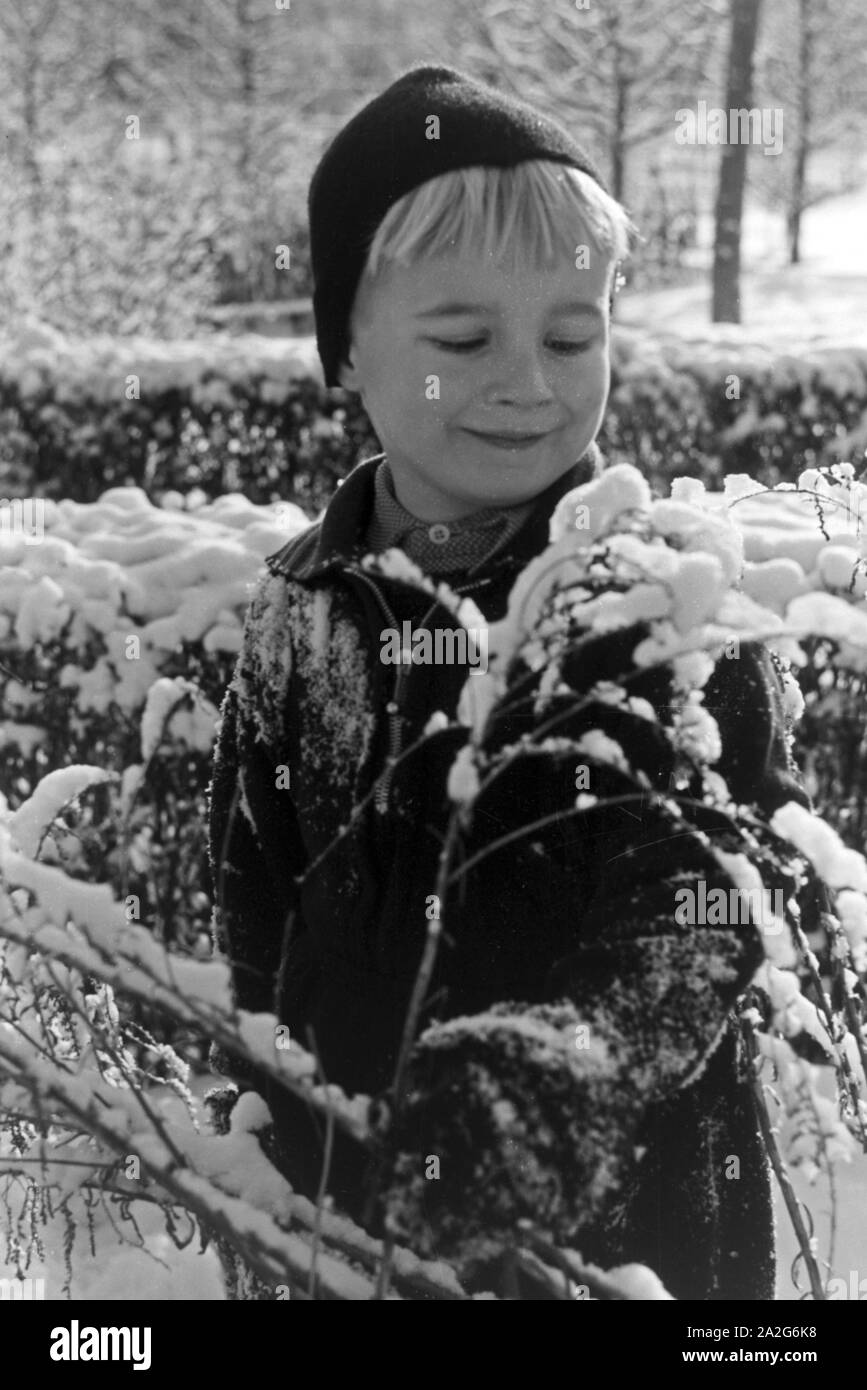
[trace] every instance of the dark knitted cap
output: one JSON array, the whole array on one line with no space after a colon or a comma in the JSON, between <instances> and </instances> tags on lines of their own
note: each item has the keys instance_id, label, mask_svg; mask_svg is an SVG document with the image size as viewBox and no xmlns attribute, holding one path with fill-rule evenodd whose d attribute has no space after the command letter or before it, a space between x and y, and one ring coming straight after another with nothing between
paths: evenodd
<instances>
[{"instance_id":1,"label":"dark knitted cap","mask_svg":"<svg viewBox=\"0 0 867 1390\"><path fill-rule=\"evenodd\" d=\"M576 167L605 185L583 149L563 127L531 107L448 67L420 65L408 71L354 115L330 143L312 176L308 205L317 343L328 387L338 385L337 368L348 352L348 326L355 295L375 232L391 206L410 191L443 173L471 166L511 167L528 160L548 160ZM429 116L439 117L439 139L427 139Z\"/></svg>"}]
</instances>

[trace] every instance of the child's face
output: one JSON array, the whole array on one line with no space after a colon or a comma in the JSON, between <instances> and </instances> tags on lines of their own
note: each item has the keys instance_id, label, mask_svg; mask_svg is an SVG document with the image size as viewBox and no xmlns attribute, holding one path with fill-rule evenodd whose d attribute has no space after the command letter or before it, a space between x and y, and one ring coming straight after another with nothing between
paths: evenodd
<instances>
[{"instance_id":1,"label":"child's face","mask_svg":"<svg viewBox=\"0 0 867 1390\"><path fill-rule=\"evenodd\" d=\"M592 442L601 423L609 387L608 299L611 264L591 250L589 267L579 269L570 261L553 270L503 269L480 256L442 256L408 266L389 263L374 280L364 274L352 309L350 361L342 370L341 383L359 393L388 457L399 501L424 520L453 520L485 506L508 507L532 499L573 466ZM508 434L537 436L532 442L501 442Z\"/></svg>"}]
</instances>

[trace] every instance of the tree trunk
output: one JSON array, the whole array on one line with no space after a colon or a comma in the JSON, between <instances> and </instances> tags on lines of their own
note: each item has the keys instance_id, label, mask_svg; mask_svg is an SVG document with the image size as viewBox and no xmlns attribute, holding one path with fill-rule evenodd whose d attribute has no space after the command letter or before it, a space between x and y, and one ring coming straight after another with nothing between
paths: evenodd
<instances>
[{"instance_id":1,"label":"tree trunk","mask_svg":"<svg viewBox=\"0 0 867 1390\"><path fill-rule=\"evenodd\" d=\"M240 97L237 155L237 170L239 187L244 203L240 221L243 244L241 258L245 284L244 300L251 301L256 298L256 280L258 276L256 234L254 150L256 111L255 33L248 0L236 0L237 49L236 55Z\"/></svg>"},{"instance_id":2,"label":"tree trunk","mask_svg":"<svg viewBox=\"0 0 867 1390\"><path fill-rule=\"evenodd\" d=\"M615 10L605 24L608 40L612 52L612 84L614 101L610 148L611 172L611 194L617 200L622 202L624 194L626 131L628 108L628 91L631 78L625 68L619 18Z\"/></svg>"},{"instance_id":3,"label":"tree trunk","mask_svg":"<svg viewBox=\"0 0 867 1390\"><path fill-rule=\"evenodd\" d=\"M23 119L24 129L23 160L27 184L27 204L31 225L31 235L38 237L43 211L43 183L39 155L41 143L40 118L41 56L38 37L32 28L28 34L26 66L23 75Z\"/></svg>"},{"instance_id":4,"label":"tree trunk","mask_svg":"<svg viewBox=\"0 0 867 1390\"><path fill-rule=\"evenodd\" d=\"M811 140L811 87L813 52L813 32L810 26L809 5L808 0L799 0L799 39L797 140L789 205L788 224L789 258L792 265L800 262L800 243L801 221L805 204L806 184L806 169Z\"/></svg>"},{"instance_id":5,"label":"tree trunk","mask_svg":"<svg viewBox=\"0 0 867 1390\"><path fill-rule=\"evenodd\" d=\"M733 129L729 118L729 142L723 145L715 217L716 223L713 272L712 322L741 322L740 279L741 227L748 146L746 141L732 141ZM753 60L762 0L731 0L731 31L726 98L726 114L739 108L752 108Z\"/></svg>"},{"instance_id":6,"label":"tree trunk","mask_svg":"<svg viewBox=\"0 0 867 1390\"><path fill-rule=\"evenodd\" d=\"M621 203L624 197L625 169L625 137L627 113L627 82L618 72L615 95L614 129L612 136L612 196Z\"/></svg>"}]
</instances>

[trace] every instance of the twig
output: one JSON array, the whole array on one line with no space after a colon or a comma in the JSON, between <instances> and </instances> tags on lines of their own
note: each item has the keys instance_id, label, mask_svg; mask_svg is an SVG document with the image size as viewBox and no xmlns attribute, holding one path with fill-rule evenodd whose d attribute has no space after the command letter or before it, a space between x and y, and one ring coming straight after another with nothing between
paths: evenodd
<instances>
[{"instance_id":1,"label":"twig","mask_svg":"<svg viewBox=\"0 0 867 1390\"><path fill-rule=\"evenodd\" d=\"M315 1299L317 1290L317 1265L321 1241L321 1217L329 1180L333 1149L334 1129L334 1114L333 1107L329 1105L326 1117L326 1130L323 1160L316 1200L310 1271L307 1291L311 1300ZM311 1051L315 1057L319 1074L328 1094L326 1077L312 1028L308 1027L307 1036Z\"/></svg>"},{"instance_id":2,"label":"twig","mask_svg":"<svg viewBox=\"0 0 867 1390\"><path fill-rule=\"evenodd\" d=\"M737 834L737 826L725 813L693 798L680 796L676 793L664 793L646 789L640 793L626 793L621 796L596 799L590 807L562 809L521 826L492 842L475 853L450 875L447 881L449 887L463 877L477 864L491 854L547 826L609 806L618 806L625 803L655 801L660 804L671 802L680 807L698 807L706 814L711 808L717 814L725 818ZM690 833L700 835L706 833L694 828Z\"/></svg>"},{"instance_id":3,"label":"twig","mask_svg":"<svg viewBox=\"0 0 867 1390\"><path fill-rule=\"evenodd\" d=\"M742 1017L741 1024L749 1059L753 1069L753 1080L751 1091L761 1135L789 1214L807 1270L814 1299L824 1301L826 1297L819 1269L812 1251L809 1236L805 1228L801 1214L800 1203L795 1193L785 1164L780 1153L764 1100L763 1086L759 1074L762 1059L757 1062L757 1047L752 1025Z\"/></svg>"},{"instance_id":4,"label":"twig","mask_svg":"<svg viewBox=\"0 0 867 1390\"><path fill-rule=\"evenodd\" d=\"M460 831L459 813L457 809L451 813L445 838L439 854L436 884L437 911L439 915L429 921L424 946L406 1016L392 1084L393 1111L391 1117L391 1126L395 1124L402 1112L405 1100L405 1085L409 1059L415 1038L419 1018L435 966L442 929L442 919L447 889L447 876L452 854ZM373 1220L388 1158L384 1150L380 1149L375 1161L365 1209L365 1225ZM387 1291L393 1242L387 1238L377 1285L377 1297L384 1297Z\"/></svg>"},{"instance_id":5,"label":"twig","mask_svg":"<svg viewBox=\"0 0 867 1390\"><path fill-rule=\"evenodd\" d=\"M428 921L425 944L415 981L404 1026L392 1087L396 1116L403 1107L405 1079L409 1056L415 1037L418 1020L434 969L443 928L445 898L450 880L448 873L451 857L460 832L460 819L458 810L454 810L450 816L445 839L440 851L435 891L439 916Z\"/></svg>"}]
</instances>

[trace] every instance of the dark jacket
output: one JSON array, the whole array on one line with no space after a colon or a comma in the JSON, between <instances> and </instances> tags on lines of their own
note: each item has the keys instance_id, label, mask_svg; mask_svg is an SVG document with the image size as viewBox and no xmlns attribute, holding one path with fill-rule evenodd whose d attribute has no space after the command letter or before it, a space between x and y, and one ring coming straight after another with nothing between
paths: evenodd
<instances>
[{"instance_id":1,"label":"dark jacket","mask_svg":"<svg viewBox=\"0 0 867 1390\"><path fill-rule=\"evenodd\" d=\"M237 1006L276 1013L303 1047L315 1045L325 1076L348 1092L378 1093L389 1086L423 943L447 813L446 775L468 731L443 729L383 776L385 759L411 747L437 709L452 719L468 670L462 665L391 666L380 660L385 627L455 628L452 616L416 585L364 574L359 564L371 511L376 458L360 463L337 490L322 518L273 555L249 609L236 673L224 699L210 793L210 845L217 946L231 958ZM678 1298L773 1298L773 1233L768 1172L747 1087L738 1068L731 1009L763 958L755 928L677 928L673 915L673 883L685 874L724 882L707 852L672 829L662 813L639 807L640 816L605 812L581 822L570 816L489 856L443 904L447 930L423 1023L479 1013L505 999L530 1007L566 997L610 1029L611 1045L623 1049L624 1073L647 1081L626 1128L617 1105L610 1108L621 1151L634 1153L600 1231L588 1225L582 1252L607 1266L633 1259L649 1264ZM738 661L720 661L704 700L720 724L724 752L719 767L736 799L770 812L791 798L808 805L788 750L779 679L764 647L745 646ZM479 804L460 850L465 857L517 825L574 805L574 753L520 759ZM468 582L452 576L450 586L472 596L490 622L502 616L517 573L548 544L548 520L560 495L587 478L587 459L541 495L514 542ZM323 1161L321 1127L301 1103L219 1055L217 1066L267 1095L282 1143L282 1167L295 1187L313 1195ZM673 771L667 745L651 724L596 705L556 730L563 737L600 727L619 739L654 787L667 788ZM337 1141L329 1185L339 1204L357 1217L363 1208L364 1166L349 1139ZM596 645L573 685L620 675L638 636L631 631ZM511 742L533 723L527 711L495 721L488 746ZM665 677L653 672L632 687L664 714L671 695ZM618 791L622 774L601 765L593 791ZM605 1095L594 1092L594 1126L605 1132ZM346 833L352 810L377 784L365 813ZM740 1178L725 1179L729 1156L739 1157Z\"/></svg>"}]
</instances>

